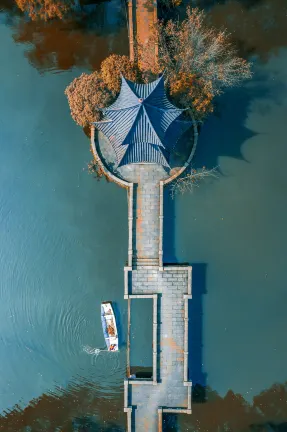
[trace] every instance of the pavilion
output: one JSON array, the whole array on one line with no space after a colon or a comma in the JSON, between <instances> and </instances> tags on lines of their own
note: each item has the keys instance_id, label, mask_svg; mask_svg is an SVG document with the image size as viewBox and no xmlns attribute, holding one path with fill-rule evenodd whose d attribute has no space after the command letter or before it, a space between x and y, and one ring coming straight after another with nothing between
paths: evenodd
<instances>
[{"instance_id":1,"label":"pavilion","mask_svg":"<svg viewBox=\"0 0 287 432\"><path fill-rule=\"evenodd\" d=\"M118 167L129 164L140 163L157 163L169 169L169 163L170 155L181 135L192 125L192 121L187 121L182 119L183 109L176 108L168 99L165 91L163 75L152 83L142 84L138 84L121 77L121 89L118 97L114 103L108 107L101 110L104 116L103 120L93 123L107 138L115 151Z\"/></svg>"}]
</instances>

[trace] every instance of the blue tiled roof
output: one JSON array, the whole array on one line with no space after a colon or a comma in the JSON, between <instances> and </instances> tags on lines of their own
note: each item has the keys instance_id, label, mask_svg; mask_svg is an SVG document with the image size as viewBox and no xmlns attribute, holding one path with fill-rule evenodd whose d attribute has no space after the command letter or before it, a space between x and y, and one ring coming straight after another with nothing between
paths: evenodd
<instances>
[{"instance_id":1,"label":"blue tiled roof","mask_svg":"<svg viewBox=\"0 0 287 432\"><path fill-rule=\"evenodd\" d=\"M176 108L168 99L165 92L163 76L148 84L140 84L134 83L122 77L121 90L117 99L110 107L102 109L105 120L93 123L109 140L115 151L117 159L118 166L134 163L146 162L153 163L157 163L168 167L169 155L181 135L187 128L191 126L191 122L181 121L178 119L183 110Z\"/></svg>"}]
</instances>

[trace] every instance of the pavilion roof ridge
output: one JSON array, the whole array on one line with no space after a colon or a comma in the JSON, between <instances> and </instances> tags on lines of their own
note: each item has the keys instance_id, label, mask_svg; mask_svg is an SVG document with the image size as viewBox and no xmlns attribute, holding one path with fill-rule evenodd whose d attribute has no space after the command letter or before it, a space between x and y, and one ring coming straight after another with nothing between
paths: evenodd
<instances>
[{"instance_id":1,"label":"pavilion roof ridge","mask_svg":"<svg viewBox=\"0 0 287 432\"><path fill-rule=\"evenodd\" d=\"M183 120L178 120L186 108L178 108L171 103L168 98L166 92L163 75L150 83L137 84L127 79L121 74L121 88L117 98L110 106L100 109L104 116L103 120L93 123L108 139L116 154L118 166L133 163L138 163L142 161L161 164L167 167L171 151L180 136L190 123Z\"/></svg>"}]
</instances>

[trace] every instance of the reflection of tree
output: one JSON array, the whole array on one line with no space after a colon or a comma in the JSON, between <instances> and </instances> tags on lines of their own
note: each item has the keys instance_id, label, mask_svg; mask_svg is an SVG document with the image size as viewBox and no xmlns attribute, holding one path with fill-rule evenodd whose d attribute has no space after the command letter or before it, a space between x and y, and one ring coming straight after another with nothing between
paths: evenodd
<instances>
[{"instance_id":1,"label":"reflection of tree","mask_svg":"<svg viewBox=\"0 0 287 432\"><path fill-rule=\"evenodd\" d=\"M222 4L218 4L211 8L209 15L211 24L219 28L223 26L232 33L233 40L237 42L240 50L240 54L245 57L249 54L254 54L259 55L261 59L266 60L269 54L279 49L287 44L286 6L286 0L251 0L239 1L232 0Z\"/></svg>"},{"instance_id":2,"label":"reflection of tree","mask_svg":"<svg viewBox=\"0 0 287 432\"><path fill-rule=\"evenodd\" d=\"M56 432L54 431L69 432L75 431L82 432L87 431L91 432L98 431L108 432L123 431L126 418L125 414L122 409L123 403L123 388L120 388L118 393L115 389L111 390L112 398L107 398L105 394L98 388L95 383L85 383L78 385L74 384L69 386L66 390L57 390L52 394L43 394L40 398L33 400L26 408L22 410L17 406L3 417L0 416L0 432L21 432L25 431L42 432Z\"/></svg>"},{"instance_id":3,"label":"reflection of tree","mask_svg":"<svg viewBox=\"0 0 287 432\"><path fill-rule=\"evenodd\" d=\"M264 391L254 398L254 407L258 410L262 412L265 418L278 421L287 421L287 400L286 396L287 388L287 383L284 384L278 384L274 385L269 389Z\"/></svg>"},{"instance_id":4,"label":"reflection of tree","mask_svg":"<svg viewBox=\"0 0 287 432\"><path fill-rule=\"evenodd\" d=\"M28 430L39 432L58 430L62 432L87 431L119 432L125 430L126 417L123 411L123 388L119 389L118 394L113 391L111 397L105 397L96 387L94 383L84 383L80 385L71 385L65 391L59 390L53 394L42 395L39 399L32 401L29 406L22 410L17 406L3 417L0 417L0 431L13 432ZM178 415L179 430L200 432L287 432L287 382L283 385L276 384L254 397L253 403L249 404L242 395L234 393L230 390L223 398L210 389L206 390L207 398L205 403L193 403L192 416ZM100 417L100 421L95 419Z\"/></svg>"},{"instance_id":5,"label":"reflection of tree","mask_svg":"<svg viewBox=\"0 0 287 432\"><path fill-rule=\"evenodd\" d=\"M287 430L282 428L287 419L287 382L284 384L277 384L262 392L253 398L253 403L249 404L242 395L236 394L230 390L224 397L219 396L216 392L206 388L206 403L193 404L192 415L187 417L180 417L180 422L183 427L179 430L186 430L206 432L222 432L225 430L229 432L274 432L278 430L286 432ZM280 425L281 429L276 426Z\"/></svg>"},{"instance_id":6,"label":"reflection of tree","mask_svg":"<svg viewBox=\"0 0 287 432\"><path fill-rule=\"evenodd\" d=\"M14 33L13 37L16 43L21 43L30 44L31 48L28 49L25 54L31 64L40 71L53 70L67 70L75 66L86 67L94 69L99 67L100 63L111 51L115 53L124 53L126 50L127 42L126 29L121 26L121 20L119 16L119 22L110 29L104 3L98 5L97 14L92 13L84 17L82 21L61 21L55 20L47 22L27 21L23 19L15 19L13 23Z\"/></svg>"}]
</instances>

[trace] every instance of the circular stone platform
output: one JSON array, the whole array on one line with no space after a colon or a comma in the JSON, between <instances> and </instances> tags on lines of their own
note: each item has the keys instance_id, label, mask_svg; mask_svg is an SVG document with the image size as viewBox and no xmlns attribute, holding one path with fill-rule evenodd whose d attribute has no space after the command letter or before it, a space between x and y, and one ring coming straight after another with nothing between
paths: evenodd
<instances>
[{"instance_id":1,"label":"circular stone platform","mask_svg":"<svg viewBox=\"0 0 287 432\"><path fill-rule=\"evenodd\" d=\"M116 177L128 182L139 183L143 181L147 181L147 177L155 183L157 183L162 180L166 180L180 171L187 161L193 149L195 138L194 128L191 128L185 132L179 140L174 150L170 156L170 169L158 164L152 163L147 163L131 164L117 167L116 153L108 140L102 133L95 130L95 145L99 156L106 168Z\"/></svg>"}]
</instances>

